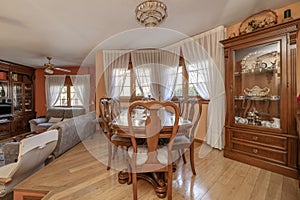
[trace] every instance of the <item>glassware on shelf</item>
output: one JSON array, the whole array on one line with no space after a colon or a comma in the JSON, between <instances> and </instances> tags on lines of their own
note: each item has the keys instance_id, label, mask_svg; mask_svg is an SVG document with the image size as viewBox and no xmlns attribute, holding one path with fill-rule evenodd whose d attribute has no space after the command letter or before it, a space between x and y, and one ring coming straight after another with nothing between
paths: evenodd
<instances>
[{"instance_id":1,"label":"glassware on shelf","mask_svg":"<svg viewBox=\"0 0 300 200\"><path fill-rule=\"evenodd\" d=\"M241 73L252 73L259 72L272 71L276 70L279 66L280 62L280 56L278 51L273 51L269 52L269 51L270 50L266 49L264 50L260 50L248 53L247 55L243 57L240 63L241 67Z\"/></svg>"}]
</instances>

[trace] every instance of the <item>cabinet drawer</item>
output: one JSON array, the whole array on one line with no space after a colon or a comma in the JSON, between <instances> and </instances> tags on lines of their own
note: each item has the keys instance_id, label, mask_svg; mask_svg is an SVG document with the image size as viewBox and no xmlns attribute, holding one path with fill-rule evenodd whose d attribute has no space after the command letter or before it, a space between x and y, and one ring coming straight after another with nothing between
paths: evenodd
<instances>
[{"instance_id":1,"label":"cabinet drawer","mask_svg":"<svg viewBox=\"0 0 300 200\"><path fill-rule=\"evenodd\" d=\"M235 151L256 157L262 159L270 161L281 164L286 164L287 160L287 152L278 150L271 149L246 143L235 141L233 141L233 146L232 150Z\"/></svg>"},{"instance_id":2,"label":"cabinet drawer","mask_svg":"<svg viewBox=\"0 0 300 200\"><path fill-rule=\"evenodd\" d=\"M249 142L249 143L262 145L266 147L279 149L282 150L287 150L287 138L284 137L267 135L256 133L244 132L236 131L232 131L232 139L244 142Z\"/></svg>"}]
</instances>

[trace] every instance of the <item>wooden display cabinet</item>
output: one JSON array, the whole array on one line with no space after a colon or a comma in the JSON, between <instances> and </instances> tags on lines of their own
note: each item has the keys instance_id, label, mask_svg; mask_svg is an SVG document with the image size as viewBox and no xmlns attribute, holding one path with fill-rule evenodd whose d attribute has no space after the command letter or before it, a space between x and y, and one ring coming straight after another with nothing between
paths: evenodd
<instances>
[{"instance_id":1,"label":"wooden display cabinet","mask_svg":"<svg viewBox=\"0 0 300 200\"><path fill-rule=\"evenodd\" d=\"M226 71L225 86L226 84L227 108L225 134L225 145L224 156L295 178L297 177L297 140L295 116L296 116L296 48L297 36L300 26L300 19L296 19L288 22L279 24L232 38L221 41L224 46Z\"/></svg>"},{"instance_id":2,"label":"wooden display cabinet","mask_svg":"<svg viewBox=\"0 0 300 200\"><path fill-rule=\"evenodd\" d=\"M2 122L0 128L0 138L2 138L6 135L11 137L22 133L30 131L29 120L35 118L34 103L34 69L32 68L4 61L0 61L0 104L1 108L0 113L0 117Z\"/></svg>"}]
</instances>

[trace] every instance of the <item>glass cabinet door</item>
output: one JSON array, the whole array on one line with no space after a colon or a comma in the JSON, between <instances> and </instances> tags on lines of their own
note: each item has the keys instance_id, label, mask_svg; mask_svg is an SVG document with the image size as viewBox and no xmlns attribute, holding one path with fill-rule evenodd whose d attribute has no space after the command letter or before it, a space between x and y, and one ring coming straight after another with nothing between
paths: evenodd
<instances>
[{"instance_id":1,"label":"glass cabinet door","mask_svg":"<svg viewBox=\"0 0 300 200\"><path fill-rule=\"evenodd\" d=\"M280 108L281 86L281 75L280 52L280 42L275 42L273 43L265 44L240 50L234 51L234 83L233 87L234 97L234 123L255 126L280 129Z\"/></svg>"},{"instance_id":2,"label":"glass cabinet door","mask_svg":"<svg viewBox=\"0 0 300 200\"><path fill-rule=\"evenodd\" d=\"M13 98L14 112L22 112L23 104L23 92L22 83L13 83Z\"/></svg>"},{"instance_id":3,"label":"glass cabinet door","mask_svg":"<svg viewBox=\"0 0 300 200\"><path fill-rule=\"evenodd\" d=\"M0 79L0 99L7 98L8 98L8 81L1 81Z\"/></svg>"},{"instance_id":4,"label":"glass cabinet door","mask_svg":"<svg viewBox=\"0 0 300 200\"><path fill-rule=\"evenodd\" d=\"M24 95L25 101L24 103L25 107L25 111L31 111L33 110L32 105L33 105L32 102L32 85L30 84L25 84L24 93L25 93Z\"/></svg>"}]
</instances>

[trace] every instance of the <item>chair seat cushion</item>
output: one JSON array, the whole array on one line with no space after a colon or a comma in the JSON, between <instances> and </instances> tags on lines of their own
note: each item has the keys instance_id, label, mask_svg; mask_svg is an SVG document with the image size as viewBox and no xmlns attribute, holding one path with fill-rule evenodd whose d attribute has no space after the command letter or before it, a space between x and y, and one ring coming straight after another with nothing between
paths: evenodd
<instances>
[{"instance_id":1,"label":"chair seat cushion","mask_svg":"<svg viewBox=\"0 0 300 200\"><path fill-rule=\"evenodd\" d=\"M112 141L118 141L127 142L131 142L131 139L129 138L121 137L116 135L112 135L111 140Z\"/></svg>"},{"instance_id":2,"label":"chair seat cushion","mask_svg":"<svg viewBox=\"0 0 300 200\"><path fill-rule=\"evenodd\" d=\"M146 145L139 145L137 151L137 158L136 163L137 165L141 165L145 163L148 159L148 154L147 156L148 150L148 149ZM167 146L162 146L162 145L157 148L157 159L160 163L164 165L168 165L168 150ZM172 159L173 161L177 159L178 159L179 155L177 151L172 151ZM133 154L133 147L129 147L128 152L130 158L132 158Z\"/></svg>"},{"instance_id":3,"label":"chair seat cushion","mask_svg":"<svg viewBox=\"0 0 300 200\"><path fill-rule=\"evenodd\" d=\"M190 139L185 136L176 136L174 140L173 146L174 145L187 144L191 144Z\"/></svg>"}]
</instances>

